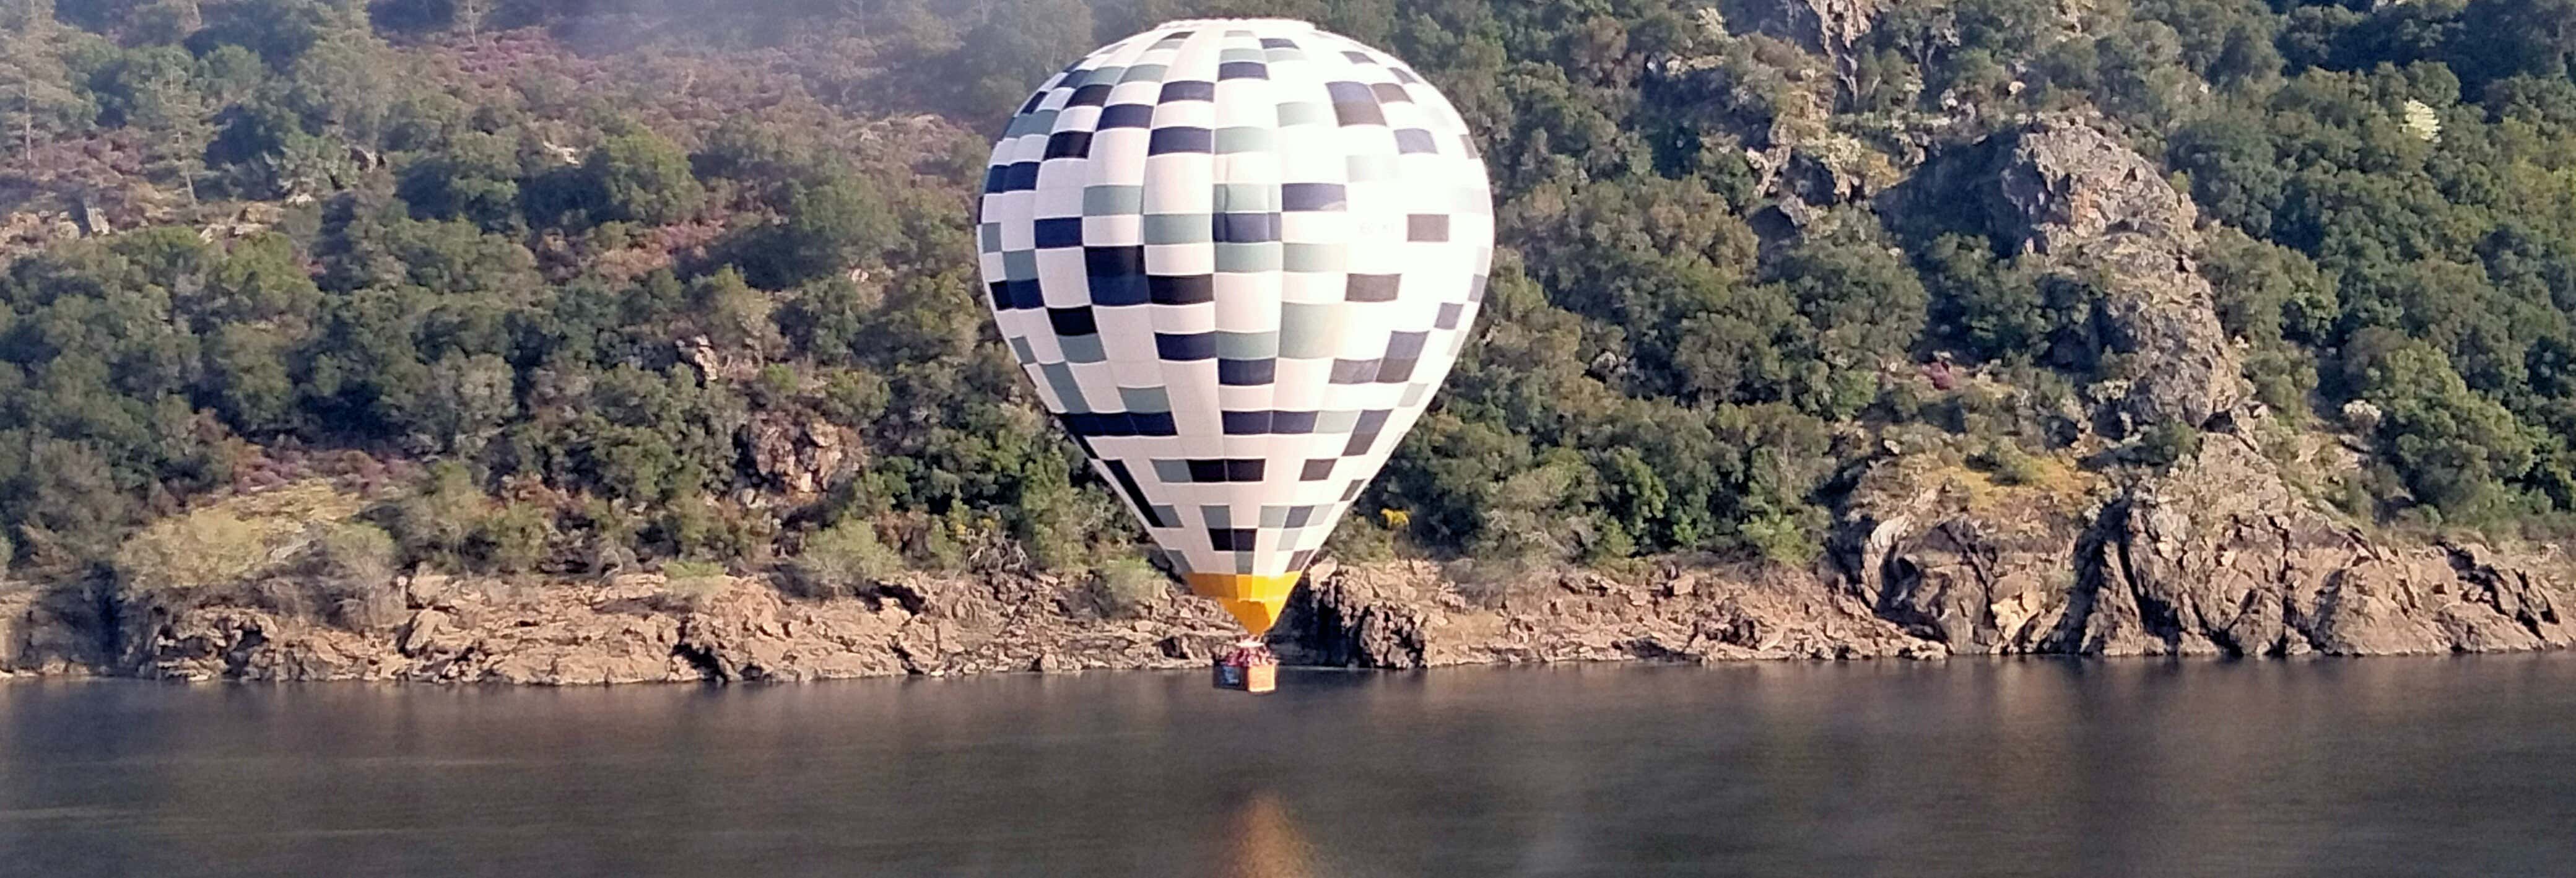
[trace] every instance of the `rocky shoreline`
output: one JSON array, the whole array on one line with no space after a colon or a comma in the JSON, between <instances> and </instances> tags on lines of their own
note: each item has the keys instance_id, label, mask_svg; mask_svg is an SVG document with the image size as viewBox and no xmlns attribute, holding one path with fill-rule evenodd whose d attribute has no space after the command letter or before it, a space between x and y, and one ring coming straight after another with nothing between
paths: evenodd
<instances>
[{"instance_id":1,"label":"rocky shoreline","mask_svg":"<svg viewBox=\"0 0 2576 878\"><path fill-rule=\"evenodd\" d=\"M2327 534L2282 532L2215 549L2168 551L2157 512L2130 507L2104 516L2120 532L2084 537L2099 566L2067 577L2036 556L1988 552L1963 522L1942 522L1875 554L1876 577L1760 566L1667 562L1630 579L1584 570L1532 573L1499 586L1458 584L1431 562L1399 562L1324 569L1299 595L1271 641L1289 663L1388 669L1499 663L1937 658L1958 654L2350 656L2548 650L2576 645L2565 609L2575 605L2563 555L2515 556L2477 545L2392 550ZM733 578L711 593L676 599L657 575L626 575L604 582L527 585L421 576L406 583L399 621L358 628L222 600L114 606L24 588L0 599L0 671L189 680L319 681L331 680L562 685L699 681L799 681L882 676L1202 667L1234 634L1214 605L1172 591L1127 614L1103 615L1082 587L1042 577L905 577L855 597L815 600L788 597L763 578Z\"/></svg>"}]
</instances>

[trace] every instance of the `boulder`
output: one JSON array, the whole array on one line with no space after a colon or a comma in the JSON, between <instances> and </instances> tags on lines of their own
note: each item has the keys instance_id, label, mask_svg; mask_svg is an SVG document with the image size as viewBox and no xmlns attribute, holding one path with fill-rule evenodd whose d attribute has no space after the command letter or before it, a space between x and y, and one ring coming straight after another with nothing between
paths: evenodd
<instances>
[{"instance_id":1,"label":"boulder","mask_svg":"<svg viewBox=\"0 0 2576 878\"><path fill-rule=\"evenodd\" d=\"M2155 163L2104 132L2095 121L2073 116L2048 116L1997 136L1985 147L1993 154L1992 181L1987 205L1996 229L2025 252L2050 254L2124 235L2197 246L2196 210L2187 197L2169 185Z\"/></svg>"}]
</instances>

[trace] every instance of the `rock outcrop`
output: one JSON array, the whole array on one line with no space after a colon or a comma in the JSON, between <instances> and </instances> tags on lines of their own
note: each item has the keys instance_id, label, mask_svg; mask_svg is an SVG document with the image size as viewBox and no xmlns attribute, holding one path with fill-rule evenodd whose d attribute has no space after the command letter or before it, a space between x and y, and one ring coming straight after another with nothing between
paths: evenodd
<instances>
[{"instance_id":1,"label":"rock outcrop","mask_svg":"<svg viewBox=\"0 0 2576 878\"><path fill-rule=\"evenodd\" d=\"M1947 649L1873 615L1865 602L1803 573L1728 566L1668 565L1637 582L1588 571L1547 571L1515 577L1505 585L1458 587L1434 564L1414 562L1342 570L1301 591L1285 620L1291 634L1277 648L1289 662L1386 668L1415 668L1468 664L1622 660L1830 659L1943 656Z\"/></svg>"},{"instance_id":2,"label":"rock outcrop","mask_svg":"<svg viewBox=\"0 0 2576 878\"><path fill-rule=\"evenodd\" d=\"M2171 187L2153 163L2086 121L2072 116L2047 116L1996 137L1983 148L1992 155L1990 191L1985 201L1995 228L2025 252L2058 254L2127 236L2189 247L2197 246L2196 210L2186 196Z\"/></svg>"},{"instance_id":3,"label":"rock outcrop","mask_svg":"<svg viewBox=\"0 0 2576 878\"><path fill-rule=\"evenodd\" d=\"M28 584L0 582L0 673L49 674L82 673L108 668L109 620L104 614L109 606L80 589L41 589Z\"/></svg>"},{"instance_id":4,"label":"rock outcrop","mask_svg":"<svg viewBox=\"0 0 2576 878\"><path fill-rule=\"evenodd\" d=\"M14 652L0 656L0 669L98 673L166 679L348 680L569 685L675 681L795 681L896 675L1198 666L1234 637L1229 619L1212 605L1171 594L1127 617L1103 618L1080 588L1042 577L905 577L860 596L822 600L790 599L766 579L725 577L677 587L657 575L633 574L602 582L531 585L425 576L404 583L400 610L381 624L355 626L265 607L236 595L183 595L130 601L113 624L112 649L76 654L27 648L71 638L85 628L10 604L0 636L16 636Z\"/></svg>"},{"instance_id":5,"label":"rock outcrop","mask_svg":"<svg viewBox=\"0 0 2576 878\"><path fill-rule=\"evenodd\" d=\"M1887 4L1881 0L1736 0L1720 7L1730 28L1743 32L1759 32L1794 43L1802 48L1841 61L1868 33Z\"/></svg>"},{"instance_id":6,"label":"rock outcrop","mask_svg":"<svg viewBox=\"0 0 2576 878\"><path fill-rule=\"evenodd\" d=\"M2210 285L2192 263L2201 241L2191 206L2145 159L2078 119L2041 120L1973 148L1936 183L1978 192L1992 232L2096 286L2095 326L2105 350L2127 357L2126 393L2112 394L2094 420L2125 436L2152 425L2179 424L2207 432L2196 450L2169 468L2045 501L1966 508L1886 462L1884 478L1845 509L1848 568L1885 616L1963 653L2050 652L2113 655L2215 655L2380 654L2563 648L2576 642L2559 611L2568 596L2565 557L2546 547L2508 558L2484 546L2396 546L2374 539L2297 492L2253 438L2267 416L2249 398L2236 351L2217 321Z\"/></svg>"},{"instance_id":7,"label":"rock outcrop","mask_svg":"<svg viewBox=\"0 0 2576 878\"><path fill-rule=\"evenodd\" d=\"M1942 501L1938 491L1855 517L1871 534L1849 557L1855 585L1873 598L1877 613L1906 631L1960 654L2202 655L2244 656L2369 655L2538 650L2576 646L2566 608L2576 592L2567 557L2552 548L2507 553L2482 545L2393 546L2313 508L2283 482L2274 466L2240 436L2218 432L2171 473L2100 494L2098 511L2082 512L2080 499L2050 511L2024 507L1981 511Z\"/></svg>"},{"instance_id":8,"label":"rock outcrop","mask_svg":"<svg viewBox=\"0 0 2576 878\"><path fill-rule=\"evenodd\" d=\"M820 420L793 420L767 414L754 416L739 430L739 440L751 469L768 481L770 487L792 496L809 496L831 488L864 467L863 445L851 429Z\"/></svg>"},{"instance_id":9,"label":"rock outcrop","mask_svg":"<svg viewBox=\"0 0 2576 878\"><path fill-rule=\"evenodd\" d=\"M2062 113L2030 121L1938 158L1878 203L1892 224L1921 230L1976 231L2046 265L2052 283L2078 287L2093 309L2082 338L2054 344L2059 367L2083 370L2119 358L2120 404L2104 413L2115 436L2152 423L2180 423L2199 428L2245 401L2251 393L2232 344L2217 317L2212 286L2198 271L2196 256L2203 245L2195 207L2163 178L2154 163L2103 131L2097 120Z\"/></svg>"}]
</instances>

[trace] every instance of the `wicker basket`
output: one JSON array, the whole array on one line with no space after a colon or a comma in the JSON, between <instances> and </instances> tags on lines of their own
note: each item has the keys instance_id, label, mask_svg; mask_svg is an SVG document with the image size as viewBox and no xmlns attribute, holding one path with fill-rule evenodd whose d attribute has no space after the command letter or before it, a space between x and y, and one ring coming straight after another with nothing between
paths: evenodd
<instances>
[{"instance_id":1,"label":"wicker basket","mask_svg":"<svg viewBox=\"0 0 2576 878\"><path fill-rule=\"evenodd\" d=\"M1277 666L1273 664L1251 665L1233 665L1220 662L1213 666L1213 684L1215 688L1256 693L1264 693L1274 691L1277 685Z\"/></svg>"}]
</instances>

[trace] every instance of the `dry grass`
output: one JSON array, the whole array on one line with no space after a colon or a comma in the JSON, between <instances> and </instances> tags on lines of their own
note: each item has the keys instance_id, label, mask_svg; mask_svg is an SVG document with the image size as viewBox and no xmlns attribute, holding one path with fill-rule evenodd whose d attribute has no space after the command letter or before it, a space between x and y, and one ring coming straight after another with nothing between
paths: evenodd
<instances>
[{"instance_id":1,"label":"dry grass","mask_svg":"<svg viewBox=\"0 0 2576 878\"><path fill-rule=\"evenodd\" d=\"M1907 483L1923 486L1938 486L1960 498L1966 512L1983 518L2028 510L2068 515L2077 514L2090 507L2111 485L2102 475L2083 470L2061 453L2047 454L2020 454L2003 466L1988 461L1978 465L1937 455L1924 455L1907 459L1901 466Z\"/></svg>"},{"instance_id":2,"label":"dry grass","mask_svg":"<svg viewBox=\"0 0 2576 878\"><path fill-rule=\"evenodd\" d=\"M164 591L235 585L285 567L301 550L356 515L365 501L317 479L231 499L152 523L128 538L115 554L113 564L123 587L130 591Z\"/></svg>"},{"instance_id":3,"label":"dry grass","mask_svg":"<svg viewBox=\"0 0 2576 878\"><path fill-rule=\"evenodd\" d=\"M355 518L367 503L362 497L317 478L239 496L152 523L126 540L112 560L121 587L130 595L196 595L195 600L218 599L240 601L291 616L323 618L357 631L397 624L408 608L402 590L394 585L394 546L386 532Z\"/></svg>"}]
</instances>

